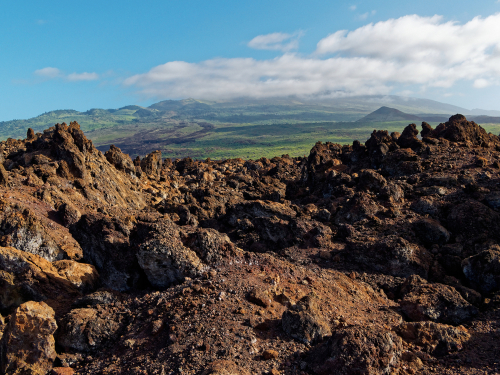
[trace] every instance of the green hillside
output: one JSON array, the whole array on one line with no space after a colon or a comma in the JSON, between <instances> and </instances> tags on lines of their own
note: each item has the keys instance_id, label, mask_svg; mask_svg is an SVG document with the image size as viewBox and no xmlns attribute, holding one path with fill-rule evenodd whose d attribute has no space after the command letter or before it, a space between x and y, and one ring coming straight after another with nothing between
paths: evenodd
<instances>
[{"instance_id":1,"label":"green hillside","mask_svg":"<svg viewBox=\"0 0 500 375\"><path fill-rule=\"evenodd\" d=\"M249 158L270 157L287 153L294 156L307 154L317 140L344 143L349 143L356 139L365 142L374 128L400 131L415 118L414 113L427 113L440 114L465 112L465 109L427 100L380 96L316 101L303 101L295 99L212 101L190 99L161 101L148 107L131 105L116 109L91 109L85 112L70 110L50 111L32 119L0 122L0 139L15 138L24 138L28 127L40 132L57 123L77 121L88 136L100 150L106 151L112 143L132 156L143 155L157 149L162 150L164 157L225 158L242 157ZM389 101L397 108L384 109L377 116L377 110ZM374 118L364 117L372 112L376 113Z\"/></svg>"}]
</instances>

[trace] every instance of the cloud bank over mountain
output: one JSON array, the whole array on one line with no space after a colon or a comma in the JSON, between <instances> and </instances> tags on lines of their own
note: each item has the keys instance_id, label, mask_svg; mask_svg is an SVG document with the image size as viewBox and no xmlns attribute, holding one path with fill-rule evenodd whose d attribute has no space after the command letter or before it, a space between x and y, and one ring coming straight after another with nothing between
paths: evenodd
<instances>
[{"instance_id":1,"label":"cloud bank over mountain","mask_svg":"<svg viewBox=\"0 0 500 375\"><path fill-rule=\"evenodd\" d=\"M276 51L282 53L274 58L261 60L254 58L216 58L194 63L183 61L171 61L153 68L146 73L134 75L124 79L123 84L148 98L182 98L189 97L219 99L238 97L314 96L332 97L358 95L423 92L432 88L450 89L459 82L465 82L475 89L482 89L500 84L500 13L485 17L476 17L463 24L452 21L445 21L442 16L423 17L412 15L365 25L354 30L339 30L318 41L315 52L307 56L293 51L298 49L302 31L290 34L279 32L256 36L246 44L249 48L261 50ZM35 75L45 80L58 79L69 81L94 81L105 77L96 73L66 73L54 67L47 67L35 71Z\"/></svg>"},{"instance_id":2,"label":"cloud bank over mountain","mask_svg":"<svg viewBox=\"0 0 500 375\"><path fill-rule=\"evenodd\" d=\"M398 89L402 91L409 86L424 90L430 87L450 88L459 81L469 81L476 89L499 84L500 74L500 13L485 18L477 17L464 24L443 20L442 16L424 17L412 15L366 25L352 31L340 30L320 40L314 53L309 56L289 52L297 47L299 35L295 34L277 33L257 36L248 43L249 48L283 51L283 55L263 61L252 58L216 58L196 63L173 61L154 67L148 72L131 76L124 81L125 85L136 88L147 97L172 97L224 98L243 96L259 98L291 95L340 96L366 94L386 94Z\"/></svg>"}]
</instances>

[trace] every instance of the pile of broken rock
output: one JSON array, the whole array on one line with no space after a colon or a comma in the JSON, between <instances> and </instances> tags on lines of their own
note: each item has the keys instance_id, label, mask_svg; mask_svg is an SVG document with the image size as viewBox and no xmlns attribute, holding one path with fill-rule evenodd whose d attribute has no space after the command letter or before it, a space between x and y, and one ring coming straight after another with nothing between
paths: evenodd
<instances>
[{"instance_id":1,"label":"pile of broken rock","mask_svg":"<svg viewBox=\"0 0 500 375\"><path fill-rule=\"evenodd\" d=\"M97 150L76 124L59 124L39 134L30 129L26 139L0 142L0 373L8 374L342 374L492 374L500 372L500 212L500 139L459 114L434 129L423 122L421 136L413 123L400 134L376 130L365 144L342 145L317 142L307 158L278 157L255 160L163 160L159 151L133 160L114 145L104 154Z\"/></svg>"}]
</instances>

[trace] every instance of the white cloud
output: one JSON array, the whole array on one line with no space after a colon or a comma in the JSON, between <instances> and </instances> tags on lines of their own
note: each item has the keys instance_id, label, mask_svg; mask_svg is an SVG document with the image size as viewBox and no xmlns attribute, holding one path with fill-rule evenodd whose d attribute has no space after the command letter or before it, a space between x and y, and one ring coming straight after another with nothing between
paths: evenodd
<instances>
[{"instance_id":1,"label":"white cloud","mask_svg":"<svg viewBox=\"0 0 500 375\"><path fill-rule=\"evenodd\" d=\"M358 16L360 18L358 19L364 20L368 18L369 14L367 11L366 13L364 13Z\"/></svg>"},{"instance_id":2,"label":"white cloud","mask_svg":"<svg viewBox=\"0 0 500 375\"><path fill-rule=\"evenodd\" d=\"M485 87L489 84L498 84L500 77L500 13L486 18L478 17L463 25L453 22L444 22L441 16L423 17L413 15L366 25L350 32L346 30L338 31L319 41L316 53L309 57L288 53L270 60L257 60L250 58L214 59L196 63L173 61L153 68L148 72L130 77L125 80L125 85L133 86L149 97L170 98L195 97L199 98L266 97L295 95L300 96L337 96L371 94L386 94L403 91L410 87L416 91L431 87L452 88L457 81L467 80L475 87ZM286 43L285 34L277 33L259 37L253 44L263 46Z\"/></svg>"},{"instance_id":3,"label":"white cloud","mask_svg":"<svg viewBox=\"0 0 500 375\"><path fill-rule=\"evenodd\" d=\"M473 86L476 88L485 88L491 85L491 83L490 81L483 78L479 78L474 81Z\"/></svg>"},{"instance_id":4,"label":"white cloud","mask_svg":"<svg viewBox=\"0 0 500 375\"><path fill-rule=\"evenodd\" d=\"M366 20L369 16L372 16L376 14L376 10L372 10L371 12L366 12L362 14L358 15L358 19L362 20Z\"/></svg>"},{"instance_id":5,"label":"white cloud","mask_svg":"<svg viewBox=\"0 0 500 375\"><path fill-rule=\"evenodd\" d=\"M343 30L338 31L321 40L317 46L317 52L322 54L331 53L343 53L356 56L367 56L377 58L386 58L411 61L449 62L454 63L484 57L490 47L495 47L499 53L500 43L500 13L486 18L477 17L464 25L460 25L454 22L442 22L442 16L424 17L412 15L367 25L350 32Z\"/></svg>"},{"instance_id":6,"label":"white cloud","mask_svg":"<svg viewBox=\"0 0 500 375\"><path fill-rule=\"evenodd\" d=\"M90 81L99 79L99 75L96 73L92 73L85 72L81 73L72 73L67 75L66 78L69 81Z\"/></svg>"},{"instance_id":7,"label":"white cloud","mask_svg":"<svg viewBox=\"0 0 500 375\"><path fill-rule=\"evenodd\" d=\"M354 11L358 8L357 7L356 5L352 5L348 8L352 11Z\"/></svg>"},{"instance_id":8,"label":"white cloud","mask_svg":"<svg viewBox=\"0 0 500 375\"><path fill-rule=\"evenodd\" d=\"M38 76L51 79L54 78L61 76L61 72L59 69L51 67L46 67L35 71L34 74Z\"/></svg>"},{"instance_id":9,"label":"white cloud","mask_svg":"<svg viewBox=\"0 0 500 375\"><path fill-rule=\"evenodd\" d=\"M87 73L89 72L67 74L63 72L57 68L50 67L46 67L35 71L34 74L40 77L47 79L54 79L59 78L64 79L68 81L88 81L95 80L99 79L99 75L96 73Z\"/></svg>"},{"instance_id":10,"label":"white cloud","mask_svg":"<svg viewBox=\"0 0 500 375\"><path fill-rule=\"evenodd\" d=\"M349 93L377 93L390 91L382 81L390 77L391 68L382 62L365 59L350 59L334 58L325 60L301 57L294 54L286 54L275 59L260 61L250 58L217 59L209 60L199 63L190 63L179 61L171 62L155 67L147 73L129 77L124 84L138 86L145 95L156 97L228 98L241 96L260 97L267 97L293 95L345 95ZM377 72L375 79L373 72ZM383 76L380 80L380 71Z\"/></svg>"},{"instance_id":11,"label":"white cloud","mask_svg":"<svg viewBox=\"0 0 500 375\"><path fill-rule=\"evenodd\" d=\"M302 32L299 32L292 34L277 32L272 34L261 35L257 36L250 41L247 45L252 48L256 49L267 50L279 50L285 52L287 52L298 48L298 39L302 36Z\"/></svg>"}]
</instances>

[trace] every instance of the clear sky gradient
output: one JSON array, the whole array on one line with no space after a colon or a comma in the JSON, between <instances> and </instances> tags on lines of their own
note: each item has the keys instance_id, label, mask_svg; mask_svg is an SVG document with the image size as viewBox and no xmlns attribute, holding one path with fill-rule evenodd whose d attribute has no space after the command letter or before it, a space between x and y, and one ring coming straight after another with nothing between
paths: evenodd
<instances>
[{"instance_id":1,"label":"clear sky gradient","mask_svg":"<svg viewBox=\"0 0 500 375\"><path fill-rule=\"evenodd\" d=\"M262 98L281 95L332 96L367 94L394 94L433 99L469 108L500 109L500 2L496 0L474 2L454 0L408 2L394 1L299 1L295 0L209 1L182 0L144 1L3 1L0 7L0 121L33 117L44 112L57 109L117 108L129 104L148 105L160 100L185 98L224 99L241 96Z\"/></svg>"}]
</instances>

